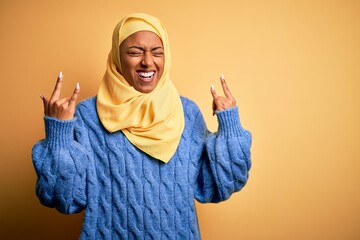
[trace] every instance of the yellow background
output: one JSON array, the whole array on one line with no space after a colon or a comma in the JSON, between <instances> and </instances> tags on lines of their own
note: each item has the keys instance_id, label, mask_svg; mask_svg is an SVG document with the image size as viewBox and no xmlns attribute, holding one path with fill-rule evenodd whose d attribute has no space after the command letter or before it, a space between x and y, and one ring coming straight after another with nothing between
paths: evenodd
<instances>
[{"instance_id":1,"label":"yellow background","mask_svg":"<svg viewBox=\"0 0 360 240\"><path fill-rule=\"evenodd\" d=\"M31 146L44 136L40 93L50 96L59 70L63 71L65 84L62 95L69 95L78 81L81 86L81 99L95 95L104 71L113 28L124 15L134 12L146 12L161 18L168 30L172 52L172 78L180 93L194 100L200 106L210 129L216 131L217 121L211 114L211 96L208 89L212 83L220 93L219 74L224 74L239 106L243 126L253 133L252 159L253 164L248 185L228 201L220 204L197 205L203 239L272 239L276 240L301 239L360 239L360 52L360 2L347 0L271 1L245 1L239 0L225 1L114 0L60 1L0 0L0 56L1 102L0 233L0 239L78 239L83 214L66 216L40 205L34 193L35 175L31 160Z\"/></svg>"}]
</instances>

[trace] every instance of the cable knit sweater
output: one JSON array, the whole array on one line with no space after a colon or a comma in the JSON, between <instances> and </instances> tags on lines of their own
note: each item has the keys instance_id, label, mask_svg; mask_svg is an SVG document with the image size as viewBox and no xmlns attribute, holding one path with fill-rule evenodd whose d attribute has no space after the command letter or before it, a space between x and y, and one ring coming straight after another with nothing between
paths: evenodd
<instances>
[{"instance_id":1,"label":"cable knit sweater","mask_svg":"<svg viewBox=\"0 0 360 240\"><path fill-rule=\"evenodd\" d=\"M73 120L61 121L45 116L46 138L34 145L32 153L33 161L37 176L36 193L42 204L53 207L66 214L76 213L85 210L81 239L201 239L195 208L194 199L202 203L224 201L246 184L251 163L250 154L251 136L249 132L243 129L240 123L237 107L217 112L219 128L217 133L210 133L207 129L201 112L191 100L181 97L185 119L185 127L177 151L169 162L165 164L145 154L131 144L121 131L110 133L105 130L99 121L96 110L96 96L79 103Z\"/></svg>"}]
</instances>

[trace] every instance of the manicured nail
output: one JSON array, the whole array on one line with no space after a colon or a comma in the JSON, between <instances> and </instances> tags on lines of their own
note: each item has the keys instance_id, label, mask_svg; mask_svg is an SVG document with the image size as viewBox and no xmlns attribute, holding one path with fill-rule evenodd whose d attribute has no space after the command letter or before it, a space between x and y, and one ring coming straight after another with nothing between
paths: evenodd
<instances>
[{"instance_id":1,"label":"manicured nail","mask_svg":"<svg viewBox=\"0 0 360 240\"><path fill-rule=\"evenodd\" d=\"M58 77L59 79L63 78L63 75L61 71L60 70Z\"/></svg>"},{"instance_id":2,"label":"manicured nail","mask_svg":"<svg viewBox=\"0 0 360 240\"><path fill-rule=\"evenodd\" d=\"M225 80L224 75L222 73L220 76L220 80L223 81Z\"/></svg>"},{"instance_id":3,"label":"manicured nail","mask_svg":"<svg viewBox=\"0 0 360 240\"><path fill-rule=\"evenodd\" d=\"M214 85L211 85L211 90L214 91L215 91Z\"/></svg>"},{"instance_id":4,"label":"manicured nail","mask_svg":"<svg viewBox=\"0 0 360 240\"><path fill-rule=\"evenodd\" d=\"M80 87L79 83L76 83L75 89L78 90L80 89Z\"/></svg>"}]
</instances>

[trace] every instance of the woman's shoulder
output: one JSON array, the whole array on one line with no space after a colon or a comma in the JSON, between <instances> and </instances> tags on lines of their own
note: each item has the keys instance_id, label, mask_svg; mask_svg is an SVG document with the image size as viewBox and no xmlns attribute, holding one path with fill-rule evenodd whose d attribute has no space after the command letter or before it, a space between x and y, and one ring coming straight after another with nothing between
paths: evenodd
<instances>
[{"instance_id":1,"label":"woman's shoulder","mask_svg":"<svg viewBox=\"0 0 360 240\"><path fill-rule=\"evenodd\" d=\"M84 99L82 100L78 103L76 111L80 113L81 114L88 116L97 116L96 103L96 96L95 96Z\"/></svg>"},{"instance_id":2,"label":"woman's shoulder","mask_svg":"<svg viewBox=\"0 0 360 240\"><path fill-rule=\"evenodd\" d=\"M186 123L192 125L189 123L194 123L194 122L198 117L199 115L203 116L202 115L201 111L198 106L194 101L182 96L181 95L181 100L183 107L184 115Z\"/></svg>"},{"instance_id":3,"label":"woman's shoulder","mask_svg":"<svg viewBox=\"0 0 360 240\"><path fill-rule=\"evenodd\" d=\"M77 108L96 108L96 96L93 96L82 100L78 103Z\"/></svg>"},{"instance_id":4,"label":"woman's shoulder","mask_svg":"<svg viewBox=\"0 0 360 240\"><path fill-rule=\"evenodd\" d=\"M180 97L184 111L184 112L188 113L186 112L198 112L200 111L199 108L196 103L192 100L183 96L180 96Z\"/></svg>"}]
</instances>

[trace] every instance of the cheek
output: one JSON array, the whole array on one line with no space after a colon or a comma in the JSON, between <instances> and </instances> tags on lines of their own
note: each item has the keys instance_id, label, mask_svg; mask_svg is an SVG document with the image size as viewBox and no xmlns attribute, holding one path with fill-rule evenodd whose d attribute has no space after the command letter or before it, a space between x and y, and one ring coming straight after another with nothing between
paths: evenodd
<instances>
[{"instance_id":1,"label":"cheek","mask_svg":"<svg viewBox=\"0 0 360 240\"><path fill-rule=\"evenodd\" d=\"M130 73L134 70L135 64L132 60L131 62L130 59L126 59L126 57L122 63L122 67L123 75L127 75L132 74Z\"/></svg>"},{"instance_id":2,"label":"cheek","mask_svg":"<svg viewBox=\"0 0 360 240\"><path fill-rule=\"evenodd\" d=\"M130 85L133 85L134 83L134 79L133 81L134 76L132 75L134 75L132 70L133 70L131 62L130 62L125 59L124 58L124 62L123 60L121 65L122 69L122 73L121 74Z\"/></svg>"},{"instance_id":3,"label":"cheek","mask_svg":"<svg viewBox=\"0 0 360 240\"><path fill-rule=\"evenodd\" d=\"M162 73L164 69L164 60L163 59L159 59L159 61L157 63L158 69L159 67L159 72L161 72Z\"/></svg>"},{"instance_id":4,"label":"cheek","mask_svg":"<svg viewBox=\"0 0 360 240\"><path fill-rule=\"evenodd\" d=\"M126 58L121 59L121 63L123 71L129 68L130 65L129 60L129 59L125 57Z\"/></svg>"}]
</instances>

